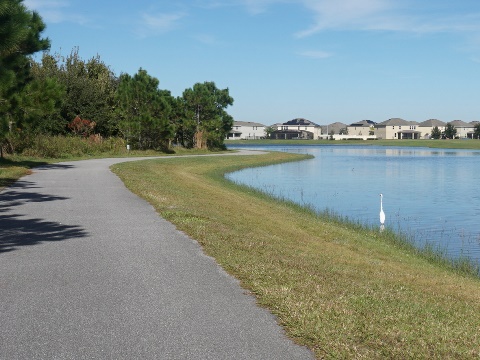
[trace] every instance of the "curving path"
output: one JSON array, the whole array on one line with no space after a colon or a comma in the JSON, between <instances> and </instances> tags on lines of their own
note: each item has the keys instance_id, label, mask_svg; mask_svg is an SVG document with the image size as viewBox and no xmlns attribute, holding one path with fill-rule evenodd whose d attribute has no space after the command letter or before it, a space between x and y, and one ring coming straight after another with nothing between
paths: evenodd
<instances>
[{"instance_id":1,"label":"curving path","mask_svg":"<svg viewBox=\"0 0 480 360\"><path fill-rule=\"evenodd\" d=\"M114 163L136 159L104 159L70 162L41 167L0 193L0 359L285 359L312 359L312 355L307 349L293 344L284 334L271 314L257 306L253 297L248 294L210 258L204 255L199 245L159 216L148 203L129 192L109 168Z\"/></svg>"}]
</instances>

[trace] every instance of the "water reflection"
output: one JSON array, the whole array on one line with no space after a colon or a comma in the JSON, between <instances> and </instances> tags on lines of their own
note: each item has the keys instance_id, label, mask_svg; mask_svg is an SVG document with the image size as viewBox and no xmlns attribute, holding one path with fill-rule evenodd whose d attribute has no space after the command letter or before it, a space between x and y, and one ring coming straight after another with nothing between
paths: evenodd
<instances>
[{"instance_id":1,"label":"water reflection","mask_svg":"<svg viewBox=\"0 0 480 360\"><path fill-rule=\"evenodd\" d=\"M378 193L384 193L383 205L386 217L385 225L393 230L405 232L412 236L419 245L427 243L440 247L453 256L466 256L480 260L480 231L477 220L480 213L480 193L476 190L480 180L480 172L476 171L480 151L464 150L448 150L420 148L396 148L353 146L268 146L255 149L314 154L314 159L259 168L247 169L227 175L233 181L253 186L272 195L289 199L301 204L310 206L320 211L329 210L355 221L370 224L378 224L379 205Z\"/></svg>"}]
</instances>

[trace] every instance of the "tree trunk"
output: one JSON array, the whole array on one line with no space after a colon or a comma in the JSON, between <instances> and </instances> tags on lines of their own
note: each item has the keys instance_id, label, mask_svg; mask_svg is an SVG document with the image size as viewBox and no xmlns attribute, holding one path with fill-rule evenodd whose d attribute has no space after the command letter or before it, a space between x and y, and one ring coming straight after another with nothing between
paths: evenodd
<instances>
[{"instance_id":1,"label":"tree trunk","mask_svg":"<svg viewBox=\"0 0 480 360\"><path fill-rule=\"evenodd\" d=\"M206 134L202 131L197 131L195 134L195 148L198 149L203 149L207 148Z\"/></svg>"}]
</instances>

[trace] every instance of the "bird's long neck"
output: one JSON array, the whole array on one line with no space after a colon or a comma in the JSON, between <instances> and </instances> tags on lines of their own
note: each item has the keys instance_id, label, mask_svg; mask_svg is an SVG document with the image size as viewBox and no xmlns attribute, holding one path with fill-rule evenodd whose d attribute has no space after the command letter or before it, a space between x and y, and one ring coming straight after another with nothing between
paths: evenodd
<instances>
[{"instance_id":1,"label":"bird's long neck","mask_svg":"<svg viewBox=\"0 0 480 360\"><path fill-rule=\"evenodd\" d=\"M381 211L383 211L383 197L380 197L381 201Z\"/></svg>"}]
</instances>

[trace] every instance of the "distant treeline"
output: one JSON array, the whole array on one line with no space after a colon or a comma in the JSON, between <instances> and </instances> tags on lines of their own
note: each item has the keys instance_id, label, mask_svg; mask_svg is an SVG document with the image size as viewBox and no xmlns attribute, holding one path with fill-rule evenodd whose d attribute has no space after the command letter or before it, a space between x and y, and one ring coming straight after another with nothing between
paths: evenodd
<instances>
[{"instance_id":1,"label":"distant treeline","mask_svg":"<svg viewBox=\"0 0 480 360\"><path fill-rule=\"evenodd\" d=\"M159 80L151 76L141 67L135 75L123 73L118 76L97 56L84 61L79 55L77 47L67 56L49 53L50 40L40 38L45 26L40 16L35 12L30 11L22 4L23 0L0 0L0 98L0 139L3 145L19 137L42 135L71 135L96 138L123 137L132 148L168 150L173 142L187 148L223 148L225 139L233 124L233 119L225 109L234 103L228 89L218 89L214 82L196 83L179 97L172 96L170 91L159 89ZM41 61L35 61L31 55L43 50Z\"/></svg>"}]
</instances>

